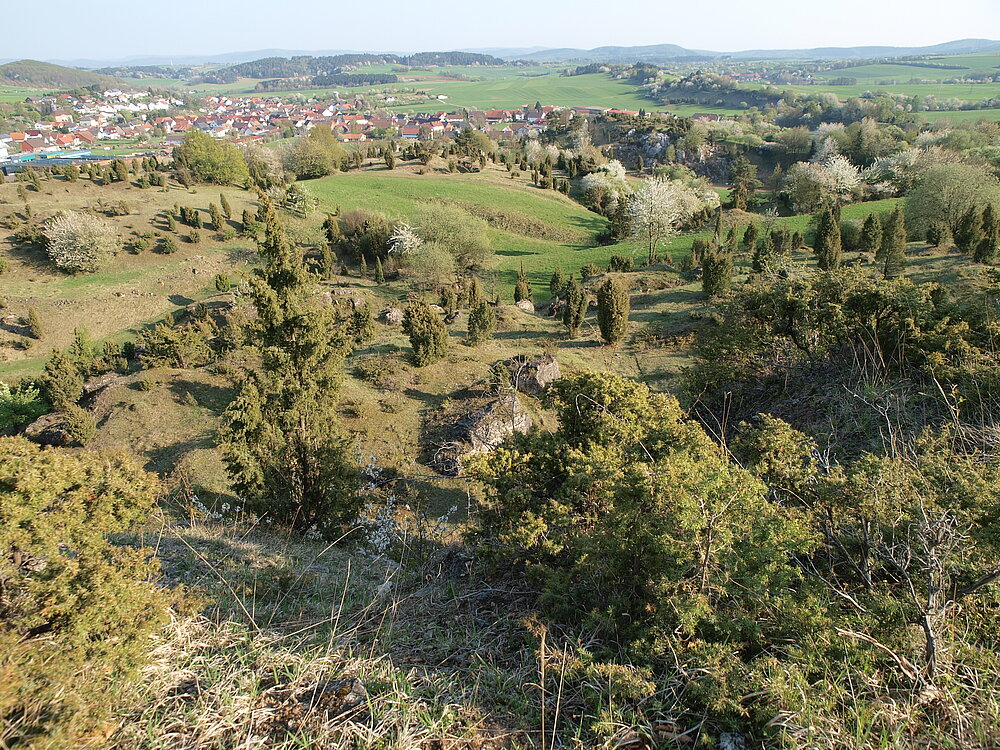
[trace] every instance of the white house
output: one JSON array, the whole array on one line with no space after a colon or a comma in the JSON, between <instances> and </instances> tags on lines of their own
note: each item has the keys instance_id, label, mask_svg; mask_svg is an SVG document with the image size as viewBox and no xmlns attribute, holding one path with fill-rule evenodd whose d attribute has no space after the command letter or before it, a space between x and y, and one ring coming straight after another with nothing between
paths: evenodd
<instances>
[{"instance_id":1,"label":"white house","mask_svg":"<svg viewBox=\"0 0 1000 750\"><path fill-rule=\"evenodd\" d=\"M9 156L9 152L7 144L3 142L0 142L0 161L6 160Z\"/></svg>"}]
</instances>

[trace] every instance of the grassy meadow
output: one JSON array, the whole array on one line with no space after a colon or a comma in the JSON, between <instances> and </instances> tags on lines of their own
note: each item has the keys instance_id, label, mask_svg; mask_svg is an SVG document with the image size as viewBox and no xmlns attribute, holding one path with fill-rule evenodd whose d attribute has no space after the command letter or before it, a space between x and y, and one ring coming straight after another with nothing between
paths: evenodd
<instances>
[{"instance_id":1,"label":"grassy meadow","mask_svg":"<svg viewBox=\"0 0 1000 750\"><path fill-rule=\"evenodd\" d=\"M0 103L9 103L20 102L29 97L41 96L51 91L45 89L28 87L0 86Z\"/></svg>"}]
</instances>

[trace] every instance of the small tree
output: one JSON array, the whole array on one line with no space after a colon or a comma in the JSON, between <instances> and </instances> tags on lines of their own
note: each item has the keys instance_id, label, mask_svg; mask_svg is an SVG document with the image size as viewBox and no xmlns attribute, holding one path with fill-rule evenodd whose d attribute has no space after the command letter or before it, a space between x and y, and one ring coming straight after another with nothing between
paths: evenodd
<instances>
[{"instance_id":1,"label":"small tree","mask_svg":"<svg viewBox=\"0 0 1000 750\"><path fill-rule=\"evenodd\" d=\"M224 220L222 212L216 204L210 202L209 207L209 211L212 225L216 231L221 231L224 227Z\"/></svg>"},{"instance_id":2,"label":"small tree","mask_svg":"<svg viewBox=\"0 0 1000 750\"><path fill-rule=\"evenodd\" d=\"M34 306L28 308L27 327L30 336L37 340L41 340L44 335L44 329L39 314Z\"/></svg>"},{"instance_id":3,"label":"small tree","mask_svg":"<svg viewBox=\"0 0 1000 750\"><path fill-rule=\"evenodd\" d=\"M820 212L817 224L816 236L814 242L814 252L817 258L818 265L821 270L830 271L834 270L840 266L842 255L841 230L832 207L826 206Z\"/></svg>"},{"instance_id":4,"label":"small tree","mask_svg":"<svg viewBox=\"0 0 1000 750\"><path fill-rule=\"evenodd\" d=\"M566 303L563 313L563 324L567 328L570 338L576 337L584 319L588 303L586 294L581 284L576 279L570 279L565 288L565 297Z\"/></svg>"},{"instance_id":5,"label":"small tree","mask_svg":"<svg viewBox=\"0 0 1000 750\"><path fill-rule=\"evenodd\" d=\"M880 256L883 263L883 271L886 278L895 278L903 273L906 262L905 254L907 239L904 216L901 208L897 206L884 224L882 242L880 246Z\"/></svg>"},{"instance_id":6,"label":"small tree","mask_svg":"<svg viewBox=\"0 0 1000 750\"><path fill-rule=\"evenodd\" d=\"M374 275L374 279L377 284L381 284L385 283L385 276L383 266L380 258L376 257Z\"/></svg>"},{"instance_id":7,"label":"small tree","mask_svg":"<svg viewBox=\"0 0 1000 750\"><path fill-rule=\"evenodd\" d=\"M863 253L871 255L877 255L881 246L882 227L879 215L875 213L870 213L865 219L862 225L859 240L859 250Z\"/></svg>"},{"instance_id":8,"label":"small tree","mask_svg":"<svg viewBox=\"0 0 1000 750\"><path fill-rule=\"evenodd\" d=\"M95 439L97 430L95 417L86 410L75 404L65 407L66 430L76 443L85 447Z\"/></svg>"},{"instance_id":9,"label":"small tree","mask_svg":"<svg viewBox=\"0 0 1000 750\"><path fill-rule=\"evenodd\" d=\"M995 262L1000 251L1000 228L994 208L992 204L987 204L982 217L982 237L975 249L974 257L977 262L991 264Z\"/></svg>"},{"instance_id":10,"label":"small tree","mask_svg":"<svg viewBox=\"0 0 1000 750\"><path fill-rule=\"evenodd\" d=\"M470 312L468 326L468 344L476 345L493 337L497 323L497 317L492 307L486 301L482 301Z\"/></svg>"},{"instance_id":11,"label":"small tree","mask_svg":"<svg viewBox=\"0 0 1000 750\"><path fill-rule=\"evenodd\" d=\"M657 261L657 245L675 232L679 223L690 216L702 205L702 201L689 189L677 181L655 178L646 181L641 189L629 198L628 213L633 234L642 239L647 248L647 263L652 264Z\"/></svg>"},{"instance_id":12,"label":"small tree","mask_svg":"<svg viewBox=\"0 0 1000 750\"><path fill-rule=\"evenodd\" d=\"M733 271L732 255L725 251L710 250L705 256L703 261L702 284L704 293L711 298L720 297L726 294L731 287Z\"/></svg>"},{"instance_id":13,"label":"small tree","mask_svg":"<svg viewBox=\"0 0 1000 750\"><path fill-rule=\"evenodd\" d=\"M475 309L483 299L483 292L481 283L477 277L473 276L469 280L466 290L465 299L465 307L470 310Z\"/></svg>"},{"instance_id":14,"label":"small tree","mask_svg":"<svg viewBox=\"0 0 1000 750\"><path fill-rule=\"evenodd\" d=\"M426 303L416 301L408 306L405 313L403 323L403 330L408 335L413 351L413 358L416 365L422 367L440 360L446 355L448 346L448 336L447 329L443 321L434 313Z\"/></svg>"},{"instance_id":15,"label":"small tree","mask_svg":"<svg viewBox=\"0 0 1000 750\"><path fill-rule=\"evenodd\" d=\"M734 160L732 171L732 189L730 193L730 203L733 209L746 211L754 199L755 191L761 184L757 177L757 169L746 157L741 155Z\"/></svg>"},{"instance_id":16,"label":"small tree","mask_svg":"<svg viewBox=\"0 0 1000 750\"><path fill-rule=\"evenodd\" d=\"M226 220L230 220L232 217L232 211L231 206L225 195L226 194L220 194L220 205L222 213Z\"/></svg>"},{"instance_id":17,"label":"small tree","mask_svg":"<svg viewBox=\"0 0 1000 750\"><path fill-rule=\"evenodd\" d=\"M963 214L954 231L954 241L959 250L964 253L969 253L975 250L983 236L982 227L982 211L975 205L970 205Z\"/></svg>"},{"instance_id":18,"label":"small tree","mask_svg":"<svg viewBox=\"0 0 1000 750\"><path fill-rule=\"evenodd\" d=\"M355 345L360 346L368 342L374 336L374 324L369 306L366 304L359 304L354 307L349 322L349 333Z\"/></svg>"},{"instance_id":19,"label":"small tree","mask_svg":"<svg viewBox=\"0 0 1000 750\"><path fill-rule=\"evenodd\" d=\"M59 350L54 350L49 360L45 367L42 379L42 393L55 410L62 410L77 403L83 392L83 377L78 367L71 357Z\"/></svg>"},{"instance_id":20,"label":"small tree","mask_svg":"<svg viewBox=\"0 0 1000 750\"><path fill-rule=\"evenodd\" d=\"M617 278L612 277L607 279L597 290L597 307L598 323L602 337L607 344L615 345L623 339L627 331L630 306L630 300L627 288L623 282Z\"/></svg>"},{"instance_id":21,"label":"small tree","mask_svg":"<svg viewBox=\"0 0 1000 750\"><path fill-rule=\"evenodd\" d=\"M339 538L358 511L357 472L348 446L337 429L338 385L345 347L342 336L337 335L331 308L320 303L315 293L315 281L304 266L301 252L292 246L272 207L265 207L265 236L258 249L263 262L248 279L248 296L259 313L249 322L242 338L253 346L252 369L245 370L238 384L238 392L223 416L220 437L233 488L253 511L301 532L314 528L328 538Z\"/></svg>"},{"instance_id":22,"label":"small tree","mask_svg":"<svg viewBox=\"0 0 1000 750\"><path fill-rule=\"evenodd\" d=\"M565 289L567 281L561 269L557 268L553 273L549 283L550 292L552 297L558 297L562 295Z\"/></svg>"},{"instance_id":23,"label":"small tree","mask_svg":"<svg viewBox=\"0 0 1000 750\"><path fill-rule=\"evenodd\" d=\"M747 252L753 253L756 249L759 236L758 226L752 222L747 225L743 235L743 243Z\"/></svg>"},{"instance_id":24,"label":"small tree","mask_svg":"<svg viewBox=\"0 0 1000 750\"><path fill-rule=\"evenodd\" d=\"M777 260L777 254L772 233L764 233L763 239L758 242L752 257L752 269L758 273L769 273L775 271L775 267Z\"/></svg>"},{"instance_id":25,"label":"small tree","mask_svg":"<svg viewBox=\"0 0 1000 750\"><path fill-rule=\"evenodd\" d=\"M926 234L926 240L929 245L939 247L947 243L950 237L950 235L947 224L942 221L936 221L929 224Z\"/></svg>"},{"instance_id":26,"label":"small tree","mask_svg":"<svg viewBox=\"0 0 1000 750\"><path fill-rule=\"evenodd\" d=\"M515 302L520 302L526 300L532 302L532 295L530 283L524 269L522 261L520 268L514 290L514 298Z\"/></svg>"}]
</instances>

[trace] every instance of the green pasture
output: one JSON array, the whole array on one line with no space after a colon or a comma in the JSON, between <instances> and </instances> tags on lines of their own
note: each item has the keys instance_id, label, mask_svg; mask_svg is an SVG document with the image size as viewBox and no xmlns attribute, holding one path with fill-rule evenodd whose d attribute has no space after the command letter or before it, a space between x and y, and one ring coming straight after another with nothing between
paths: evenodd
<instances>
[{"instance_id":1,"label":"green pasture","mask_svg":"<svg viewBox=\"0 0 1000 750\"><path fill-rule=\"evenodd\" d=\"M841 98L857 97L869 93L883 92L900 95L924 97L933 96L940 100L956 99L962 101L976 102L1000 95L1000 83L957 84L931 83L909 84L911 83L881 84L874 82L856 84L858 85L838 86L824 84L802 85L784 85L775 87L781 90L789 90L806 94L832 93ZM842 75L849 76L849 72L839 71Z\"/></svg>"},{"instance_id":2,"label":"green pasture","mask_svg":"<svg viewBox=\"0 0 1000 750\"><path fill-rule=\"evenodd\" d=\"M345 211L359 208L381 212L392 219L417 222L420 210L434 201L460 201L528 215L554 228L564 230L571 239L557 241L526 236L491 228L488 234L498 257L497 268L503 296L508 296L521 263L534 283L544 286L556 268L575 273L586 263L606 265L613 254L635 255L637 261L645 261L645 250L638 241L630 239L614 245L597 246L593 238L607 225L604 218L554 191L539 189L520 181L510 180L498 172L459 175L443 174L420 175L396 170L378 169L343 173L306 183L310 192L318 198L323 209ZM900 199L888 199L843 207L843 219L862 219L870 213L889 211ZM709 238L709 232L676 236L661 246L660 253L676 260L689 251L695 237ZM811 217L807 215L772 219L759 219L805 232Z\"/></svg>"},{"instance_id":3,"label":"green pasture","mask_svg":"<svg viewBox=\"0 0 1000 750\"><path fill-rule=\"evenodd\" d=\"M0 86L0 103L8 103L21 102L27 97L41 96L51 92L50 90L38 88L5 86Z\"/></svg>"},{"instance_id":4,"label":"green pasture","mask_svg":"<svg viewBox=\"0 0 1000 750\"><path fill-rule=\"evenodd\" d=\"M515 108L540 102L547 105L570 106L594 106L635 110L657 108L655 102L642 97L635 86L627 82L615 80L605 74L593 74L569 77L560 75L548 66L521 68L479 68L472 66L457 66L400 74L400 78L411 78L415 80L391 84L359 88L328 87L276 92L280 96L295 95L322 98L337 90L344 94L356 93L386 92L401 96L410 96L414 90L425 91L429 98L444 94L449 99L439 102L430 98L418 102L396 105L393 110L425 110L430 103L439 108ZM252 94L257 80L243 79L232 84L205 84L184 88L204 96L223 94ZM440 71L449 71L486 79L474 81L459 81L440 78ZM706 111L703 106L692 111Z\"/></svg>"},{"instance_id":5,"label":"green pasture","mask_svg":"<svg viewBox=\"0 0 1000 750\"><path fill-rule=\"evenodd\" d=\"M918 112L918 116L924 121L932 123L943 122L949 123L972 122L979 122L980 120L995 121L1000 121L1000 109L983 109L979 110L932 111Z\"/></svg>"},{"instance_id":6,"label":"green pasture","mask_svg":"<svg viewBox=\"0 0 1000 750\"><path fill-rule=\"evenodd\" d=\"M937 57L896 63L868 64L822 71L813 75L818 79L829 80L841 77L850 77L858 79L859 83L871 81L892 80L903 84L912 79L938 81L965 76L969 74L995 71L1000 65L1000 53L984 53L975 55ZM955 66L956 69L935 67L939 65Z\"/></svg>"}]
</instances>

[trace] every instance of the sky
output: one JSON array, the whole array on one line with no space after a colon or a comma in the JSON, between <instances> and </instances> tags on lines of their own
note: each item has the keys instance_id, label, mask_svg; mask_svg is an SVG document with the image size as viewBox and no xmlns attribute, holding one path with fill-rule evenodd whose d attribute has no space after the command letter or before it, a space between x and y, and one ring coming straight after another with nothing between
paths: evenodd
<instances>
[{"instance_id":1,"label":"sky","mask_svg":"<svg viewBox=\"0 0 1000 750\"><path fill-rule=\"evenodd\" d=\"M125 0L103 0L99 4L67 0L47 0L44 15L54 21L23 35L16 33L18 21L13 20L0 50L0 58L119 60L134 55L204 55L263 49L390 51L404 52L494 47L574 47L621 46L671 43L694 49L733 51L745 49L875 45L917 46L973 37L1000 39L1000 0L844 0L822 3L811 0L712 0L706 3L676 0L548 0L507 3L471 0L379 0L373 3L354 0L298 0L286 3L258 0L171 0L154 4Z\"/></svg>"}]
</instances>

